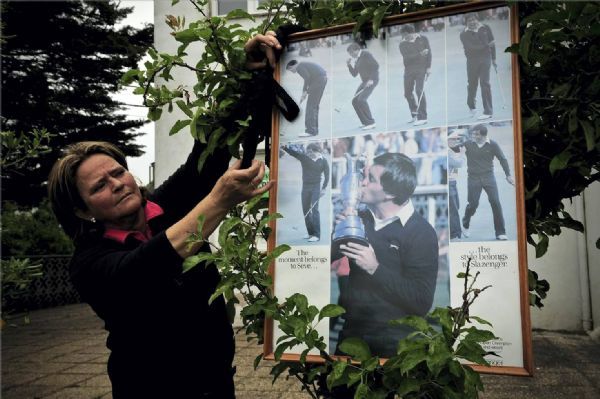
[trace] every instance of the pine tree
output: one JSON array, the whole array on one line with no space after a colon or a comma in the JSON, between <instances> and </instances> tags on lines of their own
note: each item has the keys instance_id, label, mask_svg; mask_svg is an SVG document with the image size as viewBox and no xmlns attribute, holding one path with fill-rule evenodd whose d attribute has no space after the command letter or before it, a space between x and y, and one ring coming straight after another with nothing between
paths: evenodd
<instances>
[{"instance_id":1,"label":"pine tree","mask_svg":"<svg viewBox=\"0 0 600 399\"><path fill-rule=\"evenodd\" d=\"M13 200L23 205L35 205L46 195L44 185L51 167L65 145L82 140L104 140L116 144L129 156L140 156L143 150L133 140L138 135L131 131L143 125L145 120L129 120L121 113L122 105L111 98L111 94L119 90L119 78L127 69L135 67L147 48L152 44L152 25L138 30L128 26L117 29L115 25L131 12L133 8L123 8L115 1L12 1L2 2L2 36L1 51L2 99L1 110L2 130L9 130L18 134L44 128L55 135L51 141L52 150L28 163L20 175L14 175L2 180L2 200Z\"/></svg>"}]
</instances>

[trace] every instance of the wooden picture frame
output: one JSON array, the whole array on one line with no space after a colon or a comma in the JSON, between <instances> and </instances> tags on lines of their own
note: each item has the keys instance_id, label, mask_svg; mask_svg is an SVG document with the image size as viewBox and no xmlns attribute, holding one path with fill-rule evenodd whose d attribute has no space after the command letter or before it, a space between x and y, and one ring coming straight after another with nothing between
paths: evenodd
<instances>
[{"instance_id":1,"label":"wooden picture frame","mask_svg":"<svg viewBox=\"0 0 600 399\"><path fill-rule=\"evenodd\" d=\"M276 78L301 107L301 115L291 123L274 113L271 175L278 182L270 197L270 212L280 212L284 217L273 223L268 248L287 243L293 248L278 258L271 267L275 293L281 300L296 292L306 294L311 304L321 307L340 300L347 310L346 317L318 327L329 342L328 351L334 355L339 335L360 335L385 354L389 347L383 335L398 340L381 322L439 306L457 306L462 296L462 281L454 276L464 269L468 257L473 258L472 271L481 271L477 286L493 285L476 301L470 312L492 323L494 332L500 339L483 345L501 357L488 357L492 367L474 366L480 372L516 375L532 375L533 366L528 292L518 64L516 56L503 50L519 40L516 7L502 2L473 2L386 18L377 36L359 41L352 37L353 24L293 34L275 71ZM416 226L407 207L388 220L381 202L399 202L408 178L391 176L407 156L412 162L416 187L410 195ZM361 242L360 232L354 240L357 219L363 222L365 245L372 244L375 262L362 249L339 259L343 247L348 255L348 241ZM271 321L266 322L264 356L272 359L278 330ZM298 360L301 348L283 354L285 360ZM338 213L353 214L359 215L339 221ZM308 361L323 361L318 355L308 355ZM378 63L377 77L367 68Z\"/></svg>"}]
</instances>

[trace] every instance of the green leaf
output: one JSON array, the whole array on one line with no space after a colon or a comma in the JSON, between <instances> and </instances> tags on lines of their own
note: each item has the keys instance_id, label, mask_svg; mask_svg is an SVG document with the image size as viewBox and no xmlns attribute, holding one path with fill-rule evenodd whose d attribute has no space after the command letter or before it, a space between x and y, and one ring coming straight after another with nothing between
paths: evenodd
<instances>
[{"instance_id":1,"label":"green leaf","mask_svg":"<svg viewBox=\"0 0 600 399\"><path fill-rule=\"evenodd\" d=\"M268 215L262 219L260 221L257 227L259 230L266 226L268 224L273 220L280 218L281 218L281 215L278 213L274 213Z\"/></svg>"},{"instance_id":2,"label":"green leaf","mask_svg":"<svg viewBox=\"0 0 600 399\"><path fill-rule=\"evenodd\" d=\"M263 357L263 354L261 353L254 359L253 366L254 370L258 370L257 369Z\"/></svg>"},{"instance_id":3,"label":"green leaf","mask_svg":"<svg viewBox=\"0 0 600 399\"><path fill-rule=\"evenodd\" d=\"M425 348L422 347L407 353L402 360L400 369L403 374L413 369L422 362L427 360L429 356Z\"/></svg>"},{"instance_id":4,"label":"green leaf","mask_svg":"<svg viewBox=\"0 0 600 399\"><path fill-rule=\"evenodd\" d=\"M276 361L280 361L281 357L285 351L286 350L291 346L292 346L292 342L295 340L289 340L291 341L284 342L279 344L276 349L274 353L274 357Z\"/></svg>"},{"instance_id":5,"label":"green leaf","mask_svg":"<svg viewBox=\"0 0 600 399\"><path fill-rule=\"evenodd\" d=\"M237 19L235 18L244 19L248 19L252 21L254 21L254 17L250 14L247 12L243 10L238 8L233 10L229 12L226 16L227 19ZM231 25L229 28L232 29Z\"/></svg>"},{"instance_id":6,"label":"green leaf","mask_svg":"<svg viewBox=\"0 0 600 399\"><path fill-rule=\"evenodd\" d=\"M455 360L452 360L448 365L449 370L451 374L457 377L461 377L464 373L463 367L462 366L459 361Z\"/></svg>"},{"instance_id":7,"label":"green leaf","mask_svg":"<svg viewBox=\"0 0 600 399\"><path fill-rule=\"evenodd\" d=\"M378 7L375 11L374 10L372 24L373 32L378 32L381 25L382 21L386 14L386 12L390 5L389 4Z\"/></svg>"},{"instance_id":8,"label":"green leaf","mask_svg":"<svg viewBox=\"0 0 600 399\"><path fill-rule=\"evenodd\" d=\"M377 357L373 357L369 359L368 359L362 363L362 366L365 370L370 372L375 370L379 364L379 358Z\"/></svg>"},{"instance_id":9,"label":"green leaf","mask_svg":"<svg viewBox=\"0 0 600 399\"><path fill-rule=\"evenodd\" d=\"M421 384L422 384L420 380L418 380L411 378L403 378L398 387L396 390L396 394L402 397L409 393L413 392L417 392L420 390Z\"/></svg>"},{"instance_id":10,"label":"green leaf","mask_svg":"<svg viewBox=\"0 0 600 399\"><path fill-rule=\"evenodd\" d=\"M594 128L590 122L585 120L580 120L579 122L581 125L583 129L585 137L586 143L586 147L588 152L593 151L597 145L597 141L595 136L596 134L594 130Z\"/></svg>"},{"instance_id":11,"label":"green leaf","mask_svg":"<svg viewBox=\"0 0 600 399\"><path fill-rule=\"evenodd\" d=\"M528 30L527 29L521 38L519 48L519 53L526 64L529 64L529 54L532 36L532 32Z\"/></svg>"},{"instance_id":12,"label":"green leaf","mask_svg":"<svg viewBox=\"0 0 600 399\"><path fill-rule=\"evenodd\" d=\"M263 263L266 265L270 264L272 261L283 253L290 250L291 248L290 246L286 244L282 244L273 249L273 251L271 252L264 258Z\"/></svg>"},{"instance_id":13,"label":"green leaf","mask_svg":"<svg viewBox=\"0 0 600 399\"><path fill-rule=\"evenodd\" d=\"M344 353L348 354L353 358L361 362L366 360L372 357L371 352L367 343L363 340L355 337L351 337L346 339L339 345L339 349Z\"/></svg>"},{"instance_id":14,"label":"green leaf","mask_svg":"<svg viewBox=\"0 0 600 399\"><path fill-rule=\"evenodd\" d=\"M210 297L208 301L209 305L212 304L213 301L221 296L228 291L232 289L231 285L229 284L225 281L221 281L215 290L215 291Z\"/></svg>"},{"instance_id":15,"label":"green leaf","mask_svg":"<svg viewBox=\"0 0 600 399\"><path fill-rule=\"evenodd\" d=\"M281 373L288 369L290 364L286 362L279 362L281 363L277 363L274 367L272 367L270 374L274 376L272 382L274 383L277 379Z\"/></svg>"},{"instance_id":16,"label":"green leaf","mask_svg":"<svg viewBox=\"0 0 600 399\"><path fill-rule=\"evenodd\" d=\"M463 341L471 341L480 343L489 341L497 338L491 331L478 329L475 327L469 327L471 328L461 330L468 333L463 339Z\"/></svg>"},{"instance_id":17,"label":"green leaf","mask_svg":"<svg viewBox=\"0 0 600 399\"><path fill-rule=\"evenodd\" d=\"M140 71L136 69L134 69L126 72L121 78L121 83L125 85L127 85L131 83L137 78Z\"/></svg>"},{"instance_id":18,"label":"green leaf","mask_svg":"<svg viewBox=\"0 0 600 399\"><path fill-rule=\"evenodd\" d=\"M369 389L367 385L363 383L362 383L360 384L359 384L355 392L354 399L366 399L369 392Z\"/></svg>"},{"instance_id":19,"label":"green leaf","mask_svg":"<svg viewBox=\"0 0 600 399\"><path fill-rule=\"evenodd\" d=\"M489 365L483 356L488 353L483 349L479 343L469 340L462 340L459 344L455 353L456 357L460 357L477 364L484 365Z\"/></svg>"},{"instance_id":20,"label":"green leaf","mask_svg":"<svg viewBox=\"0 0 600 399\"><path fill-rule=\"evenodd\" d=\"M431 327L427 321L422 317L418 316L410 315L397 320L390 321L390 324L395 325L406 325L411 327L418 331L425 332L429 332L431 329Z\"/></svg>"},{"instance_id":21,"label":"green leaf","mask_svg":"<svg viewBox=\"0 0 600 399\"><path fill-rule=\"evenodd\" d=\"M194 114L184 100L178 100L177 99L176 104L189 118L193 118L194 116Z\"/></svg>"},{"instance_id":22,"label":"green leaf","mask_svg":"<svg viewBox=\"0 0 600 399\"><path fill-rule=\"evenodd\" d=\"M523 131L527 132L527 131L531 130L536 127L540 124L540 119L539 115L534 113L531 117L523 118Z\"/></svg>"},{"instance_id":23,"label":"green leaf","mask_svg":"<svg viewBox=\"0 0 600 399\"><path fill-rule=\"evenodd\" d=\"M549 238L546 234L542 233L539 233L538 236L540 238L538 242L534 244L536 253L536 258L539 258L544 255L547 251L547 250L549 243Z\"/></svg>"},{"instance_id":24,"label":"green leaf","mask_svg":"<svg viewBox=\"0 0 600 399\"><path fill-rule=\"evenodd\" d=\"M169 136L173 135L177 133L182 129L190 124L190 120L178 120L169 131Z\"/></svg>"},{"instance_id":25,"label":"green leaf","mask_svg":"<svg viewBox=\"0 0 600 399\"><path fill-rule=\"evenodd\" d=\"M310 350L310 349L307 348L301 353L300 358L299 360L301 364L305 364L307 355Z\"/></svg>"},{"instance_id":26,"label":"green leaf","mask_svg":"<svg viewBox=\"0 0 600 399\"><path fill-rule=\"evenodd\" d=\"M235 217L227 218L222 224L219 230L218 242L221 247L226 246L226 240L228 236L231 232L231 230L241 223L243 223L242 219Z\"/></svg>"},{"instance_id":27,"label":"green leaf","mask_svg":"<svg viewBox=\"0 0 600 399\"><path fill-rule=\"evenodd\" d=\"M559 154L553 157L549 165L549 170L551 174L551 175L555 175L556 171L565 169L568 165L571 155L568 151L565 150Z\"/></svg>"},{"instance_id":28,"label":"green leaf","mask_svg":"<svg viewBox=\"0 0 600 399\"><path fill-rule=\"evenodd\" d=\"M162 108L156 107L150 107L148 111L148 117L151 121L155 121L159 120L162 114Z\"/></svg>"},{"instance_id":29,"label":"green leaf","mask_svg":"<svg viewBox=\"0 0 600 399\"><path fill-rule=\"evenodd\" d=\"M187 272L202 262L207 261L213 258L215 256L211 253L203 253L205 252L187 257L184 261L182 266L183 272L183 273Z\"/></svg>"},{"instance_id":30,"label":"green leaf","mask_svg":"<svg viewBox=\"0 0 600 399\"><path fill-rule=\"evenodd\" d=\"M298 293L297 293L293 295L287 300L293 303L295 303L294 304L298 310L303 312L307 310L308 306L308 300L306 296L302 294Z\"/></svg>"},{"instance_id":31,"label":"green leaf","mask_svg":"<svg viewBox=\"0 0 600 399\"><path fill-rule=\"evenodd\" d=\"M338 305L334 304L328 304L322 308L319 314L318 320L320 321L322 319L326 317L330 317L328 318L335 317L340 316L340 315L345 313L345 312L344 308Z\"/></svg>"},{"instance_id":32,"label":"green leaf","mask_svg":"<svg viewBox=\"0 0 600 399\"><path fill-rule=\"evenodd\" d=\"M345 371L348 366L348 363L340 361L335 361L333 365L331 373L328 375L326 380L327 386L330 390L335 387L347 383L347 378L345 374Z\"/></svg>"},{"instance_id":33,"label":"green leaf","mask_svg":"<svg viewBox=\"0 0 600 399\"><path fill-rule=\"evenodd\" d=\"M485 324L491 326L493 325L490 322L483 319L479 317L475 316L469 316L469 318L476 321L481 324Z\"/></svg>"},{"instance_id":34,"label":"green leaf","mask_svg":"<svg viewBox=\"0 0 600 399\"><path fill-rule=\"evenodd\" d=\"M158 59L158 55L155 49L151 47L151 48L148 49L148 53L150 57L154 60L156 60Z\"/></svg>"},{"instance_id":35,"label":"green leaf","mask_svg":"<svg viewBox=\"0 0 600 399\"><path fill-rule=\"evenodd\" d=\"M182 31L180 31L175 33L175 40L176 40L184 44L188 44L195 41L198 41L199 39L198 35L194 29L186 29Z\"/></svg>"}]
</instances>

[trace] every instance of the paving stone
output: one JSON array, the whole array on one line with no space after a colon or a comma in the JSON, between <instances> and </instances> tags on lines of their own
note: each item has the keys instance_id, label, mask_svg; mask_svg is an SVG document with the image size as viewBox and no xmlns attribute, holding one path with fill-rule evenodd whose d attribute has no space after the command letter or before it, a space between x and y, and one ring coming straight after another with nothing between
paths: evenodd
<instances>
[{"instance_id":1,"label":"paving stone","mask_svg":"<svg viewBox=\"0 0 600 399\"><path fill-rule=\"evenodd\" d=\"M46 386L26 384L27 385L20 385L6 390L3 388L1 397L4 399L35 399L42 398L46 395L56 392L57 388L56 386Z\"/></svg>"},{"instance_id":2,"label":"paving stone","mask_svg":"<svg viewBox=\"0 0 600 399\"><path fill-rule=\"evenodd\" d=\"M51 361L61 363L82 363L91 362L95 363L99 358L98 354L94 354L84 353L75 352L71 353L53 358L52 357Z\"/></svg>"},{"instance_id":3,"label":"paving stone","mask_svg":"<svg viewBox=\"0 0 600 399\"><path fill-rule=\"evenodd\" d=\"M35 380L34 384L40 385L66 387L78 384L95 376L92 374L52 374L39 379Z\"/></svg>"},{"instance_id":4,"label":"paving stone","mask_svg":"<svg viewBox=\"0 0 600 399\"><path fill-rule=\"evenodd\" d=\"M75 399L112 399L110 383L106 373L106 365L108 354L105 344L107 334L101 321L96 317L88 306L83 304L62 307L31 312L31 324L5 329L2 333L2 399L30 399L34 398ZM487 375L482 376L486 391L481 395L481 399L521 399L572 398L595 399L600 397L600 343L583 334L574 334L543 331L534 331L533 347L535 356L535 377L518 377ZM307 393L301 390L301 384L294 379L287 380L282 375L274 385L269 372L274 362L263 360L257 370L253 370L254 359L263 349L256 341L248 342L242 332L236 336L236 350L235 363L237 370L235 378L237 399L308 399Z\"/></svg>"},{"instance_id":5,"label":"paving stone","mask_svg":"<svg viewBox=\"0 0 600 399\"><path fill-rule=\"evenodd\" d=\"M107 370L106 364L94 363L79 363L77 364L72 364L70 368L65 369L62 371L63 373L82 374L106 374Z\"/></svg>"},{"instance_id":6,"label":"paving stone","mask_svg":"<svg viewBox=\"0 0 600 399\"><path fill-rule=\"evenodd\" d=\"M5 373L3 370L2 377L2 387L9 387L21 385L26 384L46 376L46 374L35 372L35 369L31 370L32 369L23 371L11 373Z\"/></svg>"},{"instance_id":7,"label":"paving stone","mask_svg":"<svg viewBox=\"0 0 600 399\"><path fill-rule=\"evenodd\" d=\"M51 395L45 396L44 395L44 399L98 399L106 396L105 395L110 392L110 388L102 387L68 387L61 390ZM110 398L112 395L109 395Z\"/></svg>"},{"instance_id":8,"label":"paving stone","mask_svg":"<svg viewBox=\"0 0 600 399\"><path fill-rule=\"evenodd\" d=\"M81 382L77 384L78 386L85 387L106 387L110 389L111 387L111 383L109 377L105 374L101 374L103 375L97 375L91 378Z\"/></svg>"}]
</instances>

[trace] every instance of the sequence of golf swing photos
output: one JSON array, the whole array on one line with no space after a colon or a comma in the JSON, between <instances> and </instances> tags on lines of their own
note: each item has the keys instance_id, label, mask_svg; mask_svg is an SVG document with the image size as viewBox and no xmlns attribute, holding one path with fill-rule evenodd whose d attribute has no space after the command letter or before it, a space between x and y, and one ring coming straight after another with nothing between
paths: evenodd
<instances>
[{"instance_id":1,"label":"sequence of golf swing photos","mask_svg":"<svg viewBox=\"0 0 600 399\"><path fill-rule=\"evenodd\" d=\"M501 357L494 360L496 366L523 367L520 302L517 205L514 172L515 164L511 54L504 51L511 43L510 9L504 6L387 25L373 37L357 40L351 32L293 40L287 46L278 65L279 82L300 107L300 114L293 122L278 117L278 141L274 156L278 185L275 210L284 216L276 222L276 245L288 244L293 248L277 260L275 272L275 294L282 298L303 291L317 307L336 302L344 307L347 313L318 328L328 339L330 353L342 354L336 346L344 337L358 336L366 340L374 353L386 358L394 354L396 342L411 330L389 326L388 320L414 314L422 316L435 307L458 303L463 288L455 277L472 257L472 266L482 273L480 284L492 283L490 301L481 300L473 311L485 318L499 313L512 315L494 327L501 340L492 344ZM494 295L515 297L504 302L504 312L491 311ZM275 327L272 342L280 335Z\"/></svg>"}]
</instances>

